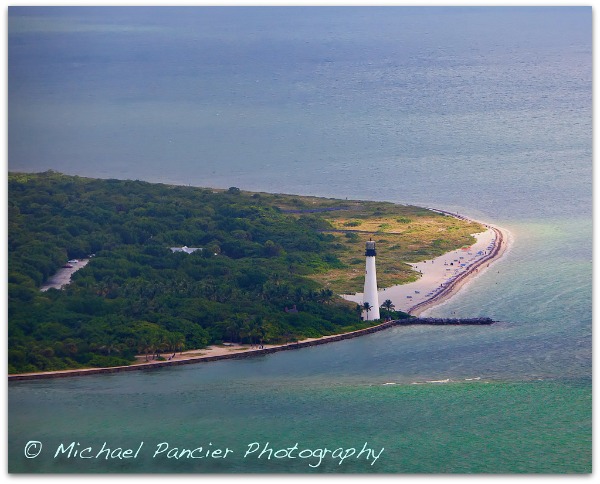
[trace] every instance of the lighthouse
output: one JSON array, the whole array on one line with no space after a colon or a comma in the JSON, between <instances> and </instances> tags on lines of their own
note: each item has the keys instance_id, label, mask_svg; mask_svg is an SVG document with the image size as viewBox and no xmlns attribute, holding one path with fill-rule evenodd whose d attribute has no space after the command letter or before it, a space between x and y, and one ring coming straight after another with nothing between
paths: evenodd
<instances>
[{"instance_id":1,"label":"lighthouse","mask_svg":"<svg viewBox=\"0 0 600 484\"><path fill-rule=\"evenodd\" d=\"M369 312L365 311L365 320L375 320L380 319L378 296L377 288L376 267L375 257L376 258L375 242L371 240L366 242L366 250L365 254L366 258L366 267L364 288L363 303L369 303L370 308Z\"/></svg>"}]
</instances>

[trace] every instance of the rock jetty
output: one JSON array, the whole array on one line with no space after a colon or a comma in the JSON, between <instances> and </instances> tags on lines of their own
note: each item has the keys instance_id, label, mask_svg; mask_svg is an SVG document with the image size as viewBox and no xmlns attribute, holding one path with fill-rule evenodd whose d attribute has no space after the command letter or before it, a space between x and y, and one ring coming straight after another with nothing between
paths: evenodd
<instances>
[{"instance_id":1,"label":"rock jetty","mask_svg":"<svg viewBox=\"0 0 600 484\"><path fill-rule=\"evenodd\" d=\"M402 319L395 321L396 325L469 325L489 325L495 323L492 319L487 317L471 318L420 318L415 318Z\"/></svg>"}]
</instances>

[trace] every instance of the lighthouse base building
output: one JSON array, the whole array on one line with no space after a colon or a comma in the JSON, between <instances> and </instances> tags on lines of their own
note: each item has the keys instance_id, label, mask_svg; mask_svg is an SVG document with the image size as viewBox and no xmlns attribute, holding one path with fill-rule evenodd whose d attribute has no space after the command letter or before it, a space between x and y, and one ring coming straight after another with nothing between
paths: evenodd
<instances>
[{"instance_id":1,"label":"lighthouse base building","mask_svg":"<svg viewBox=\"0 0 600 484\"><path fill-rule=\"evenodd\" d=\"M366 258L366 265L364 289L363 302L363 306L369 305L369 311L363 309L363 320L376 320L380 319L379 303L377 287L376 266L376 257L375 242L371 240L366 242L366 250L365 254Z\"/></svg>"}]
</instances>

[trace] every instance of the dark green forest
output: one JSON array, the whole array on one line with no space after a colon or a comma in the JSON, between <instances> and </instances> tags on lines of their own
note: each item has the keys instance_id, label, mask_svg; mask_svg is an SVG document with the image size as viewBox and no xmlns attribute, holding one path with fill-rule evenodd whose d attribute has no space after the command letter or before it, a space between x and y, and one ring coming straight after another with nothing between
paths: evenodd
<instances>
[{"instance_id":1,"label":"dark green forest","mask_svg":"<svg viewBox=\"0 0 600 484\"><path fill-rule=\"evenodd\" d=\"M322 232L332 227L320 214L290 215L277 207L278 196L243 192L234 187L221 191L199 188L110 179L103 180L69 176L50 171L37 174L10 173L8 179L8 325L9 373L130 364L136 354L157 354L197 348L226 341L280 343L348 331L369 325L360 321L356 308L306 276L336 268L342 264L336 256L336 238ZM72 282L61 290L40 291L40 285L69 260L90 257L90 263L73 274ZM183 246L203 248L191 254L170 251L170 247ZM299 312L285 312L295 304Z\"/></svg>"}]
</instances>

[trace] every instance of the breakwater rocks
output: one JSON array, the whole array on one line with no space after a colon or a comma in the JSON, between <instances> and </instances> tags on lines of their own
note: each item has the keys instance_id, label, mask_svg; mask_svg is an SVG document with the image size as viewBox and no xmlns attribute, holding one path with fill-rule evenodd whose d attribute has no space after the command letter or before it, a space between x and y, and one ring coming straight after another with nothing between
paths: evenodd
<instances>
[{"instance_id":1,"label":"breakwater rocks","mask_svg":"<svg viewBox=\"0 0 600 484\"><path fill-rule=\"evenodd\" d=\"M398 325L412 325L416 324L425 325L489 325L494 323L495 321L490 318L484 317L479 318L416 318L411 318L403 320L399 320L395 323Z\"/></svg>"},{"instance_id":2,"label":"breakwater rocks","mask_svg":"<svg viewBox=\"0 0 600 484\"><path fill-rule=\"evenodd\" d=\"M95 368L26 374L8 375L9 381L41 379L116 373L125 371L146 370L168 366L189 364L230 359L239 359L260 356L281 351L291 350L320 345L353 338L387 329L394 326L415 325L491 325L494 321L489 318L469 318L465 319L447 318L423 318L411 317L404 319L387 321L375 326L347 333L291 343L262 349L251 349L246 351L220 355L198 357L179 360L150 362L145 364L102 368Z\"/></svg>"}]
</instances>

